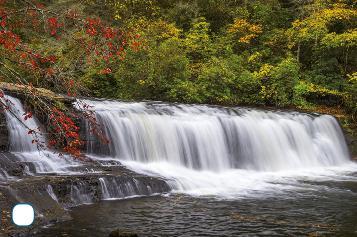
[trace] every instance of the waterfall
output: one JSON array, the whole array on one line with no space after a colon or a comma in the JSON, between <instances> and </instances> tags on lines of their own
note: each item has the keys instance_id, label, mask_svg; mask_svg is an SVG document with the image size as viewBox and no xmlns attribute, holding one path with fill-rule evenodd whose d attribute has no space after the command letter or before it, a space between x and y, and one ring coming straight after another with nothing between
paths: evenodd
<instances>
[{"instance_id":1,"label":"waterfall","mask_svg":"<svg viewBox=\"0 0 357 237\"><path fill-rule=\"evenodd\" d=\"M36 138L27 133L29 132L28 128L38 131L39 125L35 118L23 119L26 112L25 111L19 99L9 96L4 97L8 100L7 104L9 105L9 110L6 110L5 114L6 116L9 133L10 151L15 152L30 152L37 151L37 144L31 141ZM38 140L41 142L45 142L45 138L40 134L38 134ZM17 119L21 119L21 123L19 120Z\"/></svg>"},{"instance_id":2,"label":"waterfall","mask_svg":"<svg viewBox=\"0 0 357 237\"><path fill-rule=\"evenodd\" d=\"M111 195L109 191L106 183L107 183L105 179L103 178L99 178L100 186L101 184L102 198L104 200L108 199L112 196Z\"/></svg>"},{"instance_id":3,"label":"waterfall","mask_svg":"<svg viewBox=\"0 0 357 237\"><path fill-rule=\"evenodd\" d=\"M35 137L28 133L30 129L37 131L40 125L36 118L32 117L25 120L24 116L26 112L20 100L11 96L6 95L2 102L8 103L9 109L5 111L5 116L7 121L7 125L9 133L10 151L20 160L24 162L29 162L34 168L36 173L51 172L69 172L67 168L70 166L74 166L77 164L70 158L64 157L60 158L53 152L39 149L36 143L33 142L34 138L40 142L46 143L46 138L40 133Z\"/></svg>"},{"instance_id":4,"label":"waterfall","mask_svg":"<svg viewBox=\"0 0 357 237\"><path fill-rule=\"evenodd\" d=\"M54 192L52 187L51 185L47 185L47 186L46 190L49 195L52 199L58 203L58 199Z\"/></svg>"},{"instance_id":5,"label":"waterfall","mask_svg":"<svg viewBox=\"0 0 357 237\"><path fill-rule=\"evenodd\" d=\"M272 171L301 168L315 166L331 166L341 164L349 160L349 155L343 134L335 118L327 115L317 116L296 113L272 112L267 112L255 110L218 108L203 106L171 105L143 103L96 102L86 102L92 104L95 108L97 119L104 129L111 142L107 148L103 144L100 151L119 159L147 163L160 161L192 169L218 171L230 169L242 169L264 171ZM89 152L95 153L96 149ZM94 147L93 143L90 147Z\"/></svg>"},{"instance_id":6,"label":"waterfall","mask_svg":"<svg viewBox=\"0 0 357 237\"><path fill-rule=\"evenodd\" d=\"M97 121L110 141L109 144L103 144L89 133L91 127L87 127L87 152L90 157L97 160L103 166L117 166L121 164L136 172L160 177L168 183L159 188L152 184L143 182L137 179L123 181L124 177L118 179L109 177L98 177L101 199L125 198L129 196L148 195L165 192L170 188L176 192L181 192L193 195L215 195L227 197L243 195L260 190L280 190L290 185L279 185L290 179L290 175L311 176L330 174L352 164L342 131L336 119L331 116L291 112L265 111L256 109L219 107L215 106L171 104L156 102L145 102L135 103L111 101L85 101L94 110ZM66 156L60 158L52 151L39 151L36 144L32 143L33 137L28 132L28 128L36 130L40 125L34 116L21 122L12 115L22 118L26 111L19 100L10 96L5 97L9 100L11 111L5 110L10 142L10 151L24 164L34 166L33 173L64 173L71 176L71 167L81 165ZM88 189L88 183L80 183L70 188L70 198L74 204L91 203L96 200L92 189ZM56 200L52 187L48 186L47 193ZM0 179L7 179L7 173L0 173ZM38 139L45 142L47 137L39 135Z\"/></svg>"},{"instance_id":7,"label":"waterfall","mask_svg":"<svg viewBox=\"0 0 357 237\"><path fill-rule=\"evenodd\" d=\"M86 204L90 204L93 203L93 194L91 194L90 187L83 182L79 182L79 183L75 185L71 185L71 191L70 198L72 202L76 205Z\"/></svg>"},{"instance_id":8,"label":"waterfall","mask_svg":"<svg viewBox=\"0 0 357 237\"><path fill-rule=\"evenodd\" d=\"M100 183L102 200L121 199L144 196L149 196L158 194L166 192L167 190L165 186L158 187L150 183L144 182L143 180L139 180L134 178L126 180L124 179L117 179L114 177L102 177L98 179Z\"/></svg>"},{"instance_id":9,"label":"waterfall","mask_svg":"<svg viewBox=\"0 0 357 237\"><path fill-rule=\"evenodd\" d=\"M105 176L101 176L104 169L100 167L113 166L121 166L120 162L112 160L108 161L99 160L97 168L94 162L89 164L84 162L76 161L71 157L64 155L60 157L58 153L50 150L46 147L39 148L32 140L37 139L45 144L46 140L45 133L38 133L36 137L28 133L29 130L34 130L40 127L39 121L33 116L25 120L24 115L26 114L24 106L19 99L6 95L1 101L7 104L8 108L4 111L9 137L9 141L10 145L9 149L12 154L5 153L0 155L0 184L5 183L9 185L12 192L17 200L26 200L27 196L27 192L16 195L18 188L16 185L11 186L12 182L16 183L21 182L16 174L12 176L7 173L7 165L16 164L20 163L21 168L22 174L34 176L50 177L51 184L40 185L37 190L34 184L34 193L47 196L65 208L84 204L88 204L103 200L122 199L127 198L156 195L169 192L170 188L163 180L140 175L138 177L115 172L113 173L105 171Z\"/></svg>"},{"instance_id":10,"label":"waterfall","mask_svg":"<svg viewBox=\"0 0 357 237\"><path fill-rule=\"evenodd\" d=\"M350 159L344 136L338 123L334 117L327 115L312 115L303 113L262 111L253 109L216 107L200 105L188 105L157 103L153 102L131 103L108 101L84 101L93 107L97 120L104 130L110 141L108 145L101 144L88 134L90 141L88 147L88 152L100 159L108 158L120 161L132 169L141 172L163 176L178 190L206 190L208 195L219 186L230 190L255 185L269 186L267 182L260 183L262 176L273 173L334 167L349 163Z\"/></svg>"}]
</instances>

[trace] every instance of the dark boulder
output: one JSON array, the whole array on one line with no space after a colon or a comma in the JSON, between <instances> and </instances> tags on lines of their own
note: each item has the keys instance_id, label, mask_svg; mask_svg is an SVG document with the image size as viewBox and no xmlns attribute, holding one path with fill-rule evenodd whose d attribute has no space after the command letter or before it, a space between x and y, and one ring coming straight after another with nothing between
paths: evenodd
<instances>
[{"instance_id":1,"label":"dark boulder","mask_svg":"<svg viewBox=\"0 0 357 237\"><path fill-rule=\"evenodd\" d=\"M8 133L7 125L5 115L3 112L0 112L0 151L8 151L9 144ZM1 106L0 108L1 110Z\"/></svg>"},{"instance_id":2,"label":"dark boulder","mask_svg":"<svg viewBox=\"0 0 357 237\"><path fill-rule=\"evenodd\" d=\"M109 234L109 237L138 237L138 234L134 233L130 231L118 229L117 229L113 231Z\"/></svg>"}]
</instances>

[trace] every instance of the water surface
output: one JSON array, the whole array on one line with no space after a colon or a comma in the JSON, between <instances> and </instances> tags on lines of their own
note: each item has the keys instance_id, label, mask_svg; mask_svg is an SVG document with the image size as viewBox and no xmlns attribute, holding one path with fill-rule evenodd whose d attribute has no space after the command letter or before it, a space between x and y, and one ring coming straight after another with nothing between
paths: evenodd
<instances>
[{"instance_id":1,"label":"water surface","mask_svg":"<svg viewBox=\"0 0 357 237\"><path fill-rule=\"evenodd\" d=\"M257 191L254 195L232 199L225 199L209 196L194 197L182 194L172 194L168 196L161 196L111 201L104 201L97 204L81 206L73 209L71 213L73 220L45 228L40 234L44 236L58 236L62 235L77 236L107 236L115 228L130 230L145 236L357 236L357 173L351 173L334 180L328 177L321 177L315 180L301 178L291 183L289 188L282 192ZM288 187L288 183L282 184Z\"/></svg>"}]
</instances>

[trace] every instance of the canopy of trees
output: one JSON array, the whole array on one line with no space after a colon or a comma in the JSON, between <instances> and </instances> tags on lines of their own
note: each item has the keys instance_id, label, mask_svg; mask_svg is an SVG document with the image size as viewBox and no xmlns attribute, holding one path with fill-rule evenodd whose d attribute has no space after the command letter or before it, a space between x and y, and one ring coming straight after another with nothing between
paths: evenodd
<instances>
[{"instance_id":1,"label":"canopy of trees","mask_svg":"<svg viewBox=\"0 0 357 237\"><path fill-rule=\"evenodd\" d=\"M251 1L191 0L158 1L152 0L129 0L93 1L87 0L85 11L96 13L98 8L103 12L110 12L108 19L119 25L136 32L142 35L144 46L140 52L129 51L126 56L128 60L112 67L112 73L103 76L94 70L85 73L86 86L91 88L96 96L132 99L149 99L197 103L209 103L231 105L244 104L257 105L290 106L302 108L311 108L319 104L344 107L350 114L356 115L356 94L357 36L357 13L355 1L343 0L338 1L326 0L301 1L297 0L255 0Z\"/></svg>"}]
</instances>

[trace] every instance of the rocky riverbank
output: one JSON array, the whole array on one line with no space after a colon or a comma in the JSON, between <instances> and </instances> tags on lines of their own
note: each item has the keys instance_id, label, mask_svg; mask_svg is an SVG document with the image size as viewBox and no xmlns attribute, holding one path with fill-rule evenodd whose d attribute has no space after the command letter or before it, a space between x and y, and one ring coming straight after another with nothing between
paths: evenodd
<instances>
[{"instance_id":1,"label":"rocky riverbank","mask_svg":"<svg viewBox=\"0 0 357 237\"><path fill-rule=\"evenodd\" d=\"M97 162L87 162L78 167L73 168L72 174L37 174L29 175L29 164L20 162L17 157L10 153L4 152L0 154L0 167L2 171L8 175L7 179L0 182L1 229L1 233L6 236L26 236L35 234L41 227L53 223L70 219L69 208L79 205L94 203L106 199L116 199L140 196L147 196L165 193L171 190L164 180L135 173L126 169L119 164L112 164ZM35 222L31 227L25 228L17 228L11 222L11 209L15 203L24 202L31 203L35 210L36 215Z\"/></svg>"}]
</instances>

